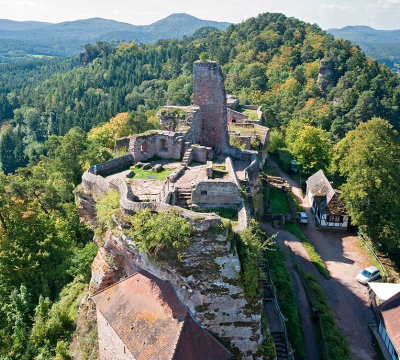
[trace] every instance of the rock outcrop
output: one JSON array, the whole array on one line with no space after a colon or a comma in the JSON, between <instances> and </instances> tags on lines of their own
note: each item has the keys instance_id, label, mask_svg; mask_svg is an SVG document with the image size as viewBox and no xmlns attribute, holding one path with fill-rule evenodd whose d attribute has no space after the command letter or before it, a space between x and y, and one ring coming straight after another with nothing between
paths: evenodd
<instances>
[{"instance_id":1,"label":"rock outcrop","mask_svg":"<svg viewBox=\"0 0 400 360\"><path fill-rule=\"evenodd\" d=\"M332 65L328 59L324 58L320 61L319 73L317 81L317 83L320 83L320 90L325 91L328 86L334 86L333 77L333 72Z\"/></svg>"},{"instance_id":2,"label":"rock outcrop","mask_svg":"<svg viewBox=\"0 0 400 360\"><path fill-rule=\"evenodd\" d=\"M188 307L198 322L226 342L230 343L232 351L242 353L242 359L254 359L248 354L255 353L262 341L261 330L261 321L262 299L257 299L251 302L245 298L243 290L238 284L237 277L240 270L240 263L235 245L231 243L229 230L220 227L204 232L197 232L191 239L190 243L182 254L178 255L174 249L159 249L156 261L145 253L139 252L132 240L124 235L116 236L108 231L102 239L94 239L100 250L92 265L92 277L90 285L91 294L99 291L113 284L122 278L143 269L163 280L170 281L181 301Z\"/></svg>"}]
</instances>

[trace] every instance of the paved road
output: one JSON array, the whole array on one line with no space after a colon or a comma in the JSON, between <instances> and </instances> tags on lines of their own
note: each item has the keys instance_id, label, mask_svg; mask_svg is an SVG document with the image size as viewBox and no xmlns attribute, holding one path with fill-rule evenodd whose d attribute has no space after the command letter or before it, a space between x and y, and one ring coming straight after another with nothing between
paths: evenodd
<instances>
[{"instance_id":1,"label":"paved road","mask_svg":"<svg viewBox=\"0 0 400 360\"><path fill-rule=\"evenodd\" d=\"M296 257L305 270L316 276L328 299L329 304L334 312L338 327L346 337L349 343L353 358L357 360L372 360L375 354L370 333L368 329L368 323L374 322L373 314L369 308L366 287L357 283L354 278L362 269L370 265L368 257L357 238L353 234L346 231L321 231L316 228L313 215L306 197L302 197L296 182L291 179L278 168L279 173L292 187L294 193L307 214L309 221L308 225L303 228L307 237L317 250L324 261L332 278L327 280L319 274L309 260L304 248L298 241L293 241L293 235L280 230L279 244L286 241L294 252ZM271 166L277 167L274 162L268 159Z\"/></svg>"}]
</instances>

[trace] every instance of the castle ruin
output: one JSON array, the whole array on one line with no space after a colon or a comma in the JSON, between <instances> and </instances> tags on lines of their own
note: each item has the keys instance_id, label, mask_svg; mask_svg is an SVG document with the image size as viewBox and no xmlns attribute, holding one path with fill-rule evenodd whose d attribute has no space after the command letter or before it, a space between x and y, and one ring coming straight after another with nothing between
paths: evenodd
<instances>
[{"instance_id":1,"label":"castle ruin","mask_svg":"<svg viewBox=\"0 0 400 360\"><path fill-rule=\"evenodd\" d=\"M227 100L221 68L213 61L202 62L194 62L193 106L181 108L186 112L184 118L170 117L170 108L166 107L158 113L164 130L155 130L121 140L119 147L124 146L128 148L129 154L89 168L82 178L83 193L79 194L80 214L95 221L94 205L95 199L113 189L117 190L121 198L120 209L123 214L131 214L144 209L173 211L186 219L197 229L180 259L166 257L161 265L135 247L135 239L131 239L122 234L118 236L109 232L101 239L95 239L99 251L92 265L92 277L89 289L94 296L117 283L125 276L131 276L140 271L145 271L163 281L170 283L179 299L189 310L195 321L213 333L244 359L259 359L257 352L262 342L261 325L262 297L251 301L245 297L237 278L241 265L229 231L217 232L222 219L214 213L202 213L198 211L228 208L238 213L238 229L245 229L257 212L262 213L262 194L259 183L259 172L266 158L265 147L269 139L269 128L243 120L245 126L257 129L261 139L258 150L242 150L231 145L228 124ZM144 179L129 178L137 169L149 167L155 169L164 168L171 172L165 182L150 178ZM244 186L252 199L244 199L241 191Z\"/></svg>"}]
</instances>

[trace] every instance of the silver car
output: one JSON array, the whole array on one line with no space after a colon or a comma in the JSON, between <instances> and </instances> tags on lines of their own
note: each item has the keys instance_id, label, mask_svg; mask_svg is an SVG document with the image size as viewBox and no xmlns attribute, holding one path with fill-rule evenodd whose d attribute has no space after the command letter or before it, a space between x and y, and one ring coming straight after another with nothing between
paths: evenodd
<instances>
[{"instance_id":1,"label":"silver car","mask_svg":"<svg viewBox=\"0 0 400 360\"><path fill-rule=\"evenodd\" d=\"M356 278L357 281L362 284L366 284L366 283L377 279L380 275L380 270L374 266L370 266L359 273Z\"/></svg>"},{"instance_id":2,"label":"silver car","mask_svg":"<svg viewBox=\"0 0 400 360\"><path fill-rule=\"evenodd\" d=\"M307 222L307 214L303 212L298 212L299 220L300 224L301 223L307 224L308 220Z\"/></svg>"}]
</instances>

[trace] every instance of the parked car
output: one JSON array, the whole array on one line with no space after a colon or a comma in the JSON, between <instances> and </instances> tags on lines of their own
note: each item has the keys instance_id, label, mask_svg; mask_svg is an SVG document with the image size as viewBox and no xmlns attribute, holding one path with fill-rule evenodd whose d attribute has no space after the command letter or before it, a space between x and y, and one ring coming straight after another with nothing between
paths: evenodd
<instances>
[{"instance_id":1,"label":"parked car","mask_svg":"<svg viewBox=\"0 0 400 360\"><path fill-rule=\"evenodd\" d=\"M357 281L362 284L366 284L366 283L377 279L380 275L380 270L374 266L370 266L359 273L356 278Z\"/></svg>"},{"instance_id":2,"label":"parked car","mask_svg":"<svg viewBox=\"0 0 400 360\"><path fill-rule=\"evenodd\" d=\"M298 212L299 220L300 224L301 223L307 224L308 220L307 222L307 214L303 212Z\"/></svg>"}]
</instances>

